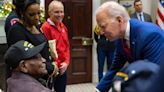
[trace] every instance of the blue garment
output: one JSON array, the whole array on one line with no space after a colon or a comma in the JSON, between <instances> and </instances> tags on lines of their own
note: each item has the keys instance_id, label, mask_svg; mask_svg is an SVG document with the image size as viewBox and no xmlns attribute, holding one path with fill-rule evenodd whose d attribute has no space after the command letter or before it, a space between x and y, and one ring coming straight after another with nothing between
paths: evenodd
<instances>
[{"instance_id":1,"label":"blue garment","mask_svg":"<svg viewBox=\"0 0 164 92\"><path fill-rule=\"evenodd\" d=\"M137 60L140 60L147 59L151 62L158 64L160 63L160 57L163 55L164 57L164 54L162 54L161 55L162 50L164 47L164 31L154 24L146 22L142 22L138 20L134 19L132 19L128 22L130 22L130 47L132 55L132 60L129 61L129 63L131 63ZM103 78L97 86L96 88L100 90L102 92L108 92L112 83L112 80L116 73L118 71L123 67L127 60L127 57L124 51L123 50L121 39L119 39L118 41L117 39L116 49L116 53L114 59L114 60L110 69Z\"/></svg>"},{"instance_id":2,"label":"blue garment","mask_svg":"<svg viewBox=\"0 0 164 92\"><path fill-rule=\"evenodd\" d=\"M94 32L94 36L96 43L97 41L97 52L98 66L98 77L99 81L102 79L103 75L103 71L104 67L105 59L107 59L107 69L109 69L112 63L114 55L115 46L114 42L110 42L109 39L108 41L104 35L100 35L100 36L95 33Z\"/></svg>"},{"instance_id":3,"label":"blue garment","mask_svg":"<svg viewBox=\"0 0 164 92\"><path fill-rule=\"evenodd\" d=\"M161 56L160 70L159 70L157 78L155 78L152 82L151 80L151 85L148 87L146 91L141 91L144 92L164 92L164 86L163 88L164 80L164 56ZM162 54L164 54L164 49L161 51L163 51Z\"/></svg>"},{"instance_id":4,"label":"blue garment","mask_svg":"<svg viewBox=\"0 0 164 92\"><path fill-rule=\"evenodd\" d=\"M103 70L106 57L107 59L107 69L109 69L112 63L114 55L114 50L112 51L108 51L100 49L97 48L98 62L98 73L99 81L102 79L103 75Z\"/></svg>"},{"instance_id":5,"label":"blue garment","mask_svg":"<svg viewBox=\"0 0 164 92\"><path fill-rule=\"evenodd\" d=\"M151 16L148 14L144 12L142 12L142 21L148 22L152 22ZM137 16L137 12L135 12L129 16L132 18L134 18L140 20L139 16Z\"/></svg>"}]
</instances>

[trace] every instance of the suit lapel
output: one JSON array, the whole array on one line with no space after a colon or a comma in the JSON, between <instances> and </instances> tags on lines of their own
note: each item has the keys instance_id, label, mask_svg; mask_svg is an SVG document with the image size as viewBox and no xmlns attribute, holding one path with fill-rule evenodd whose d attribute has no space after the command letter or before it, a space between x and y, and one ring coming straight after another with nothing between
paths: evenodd
<instances>
[{"instance_id":1,"label":"suit lapel","mask_svg":"<svg viewBox=\"0 0 164 92\"><path fill-rule=\"evenodd\" d=\"M138 19L137 15L136 11L134 15L136 19Z\"/></svg>"}]
</instances>

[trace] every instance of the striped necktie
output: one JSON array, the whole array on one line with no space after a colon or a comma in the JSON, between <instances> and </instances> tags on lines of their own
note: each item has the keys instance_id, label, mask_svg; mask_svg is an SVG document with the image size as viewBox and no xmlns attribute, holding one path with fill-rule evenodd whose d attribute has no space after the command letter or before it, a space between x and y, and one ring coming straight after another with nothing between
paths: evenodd
<instances>
[{"instance_id":1,"label":"striped necktie","mask_svg":"<svg viewBox=\"0 0 164 92\"><path fill-rule=\"evenodd\" d=\"M126 54L128 58L129 61L130 59L131 61L132 57L131 51L127 43L127 40L123 39L123 49Z\"/></svg>"}]
</instances>

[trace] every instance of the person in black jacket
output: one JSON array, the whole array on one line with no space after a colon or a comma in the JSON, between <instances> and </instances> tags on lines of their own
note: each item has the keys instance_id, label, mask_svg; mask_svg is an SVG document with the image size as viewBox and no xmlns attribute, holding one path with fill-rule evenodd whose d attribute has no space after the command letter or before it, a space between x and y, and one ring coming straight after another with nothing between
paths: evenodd
<instances>
[{"instance_id":1,"label":"person in black jacket","mask_svg":"<svg viewBox=\"0 0 164 92\"><path fill-rule=\"evenodd\" d=\"M97 52L98 66L98 76L99 82L103 76L103 71L104 67L105 59L107 59L107 70L109 69L111 64L113 60L114 54L115 46L114 42L112 42L107 39L106 38L105 36L98 33L100 30L97 25L95 28L94 36L95 40L97 43Z\"/></svg>"},{"instance_id":2,"label":"person in black jacket","mask_svg":"<svg viewBox=\"0 0 164 92\"><path fill-rule=\"evenodd\" d=\"M13 0L12 3L14 6L12 9L12 10L7 17L5 21L5 26L4 27L6 35L7 37L8 34L9 29L10 31L11 26L13 26L19 19L16 13L16 6L15 8L16 4L16 0Z\"/></svg>"}]
</instances>

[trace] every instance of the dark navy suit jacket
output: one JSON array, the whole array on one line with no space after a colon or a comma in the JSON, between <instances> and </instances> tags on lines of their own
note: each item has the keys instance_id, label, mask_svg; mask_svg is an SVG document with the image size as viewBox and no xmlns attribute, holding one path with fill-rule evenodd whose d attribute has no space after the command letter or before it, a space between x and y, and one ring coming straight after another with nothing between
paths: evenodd
<instances>
[{"instance_id":1,"label":"dark navy suit jacket","mask_svg":"<svg viewBox=\"0 0 164 92\"><path fill-rule=\"evenodd\" d=\"M164 82L164 56L161 56L160 72L159 70L158 74L157 78L155 78L151 83L150 87L147 87L149 88L145 91L143 92L164 92L164 86L163 88ZM163 53L161 54L164 54L164 47L163 49Z\"/></svg>"},{"instance_id":2,"label":"dark navy suit jacket","mask_svg":"<svg viewBox=\"0 0 164 92\"><path fill-rule=\"evenodd\" d=\"M142 22L136 19L132 19L128 22L130 22L130 47L132 55L132 60L128 62L131 63L137 60L147 59L152 62L155 63L159 64L160 63L161 51L164 47L164 31L158 27L154 24L146 22ZM103 78L97 86L96 88L100 90L102 92L108 92L112 83L112 80L116 73L118 71L122 68L128 59L127 56L124 51L123 48L121 39L120 38L117 42L116 49L115 57L113 63L111 67Z\"/></svg>"},{"instance_id":3,"label":"dark navy suit jacket","mask_svg":"<svg viewBox=\"0 0 164 92\"><path fill-rule=\"evenodd\" d=\"M144 21L148 22L152 22L151 16L148 14L144 12L143 13ZM130 15L131 18L135 18L138 19L137 14L135 11L134 13Z\"/></svg>"}]
</instances>

